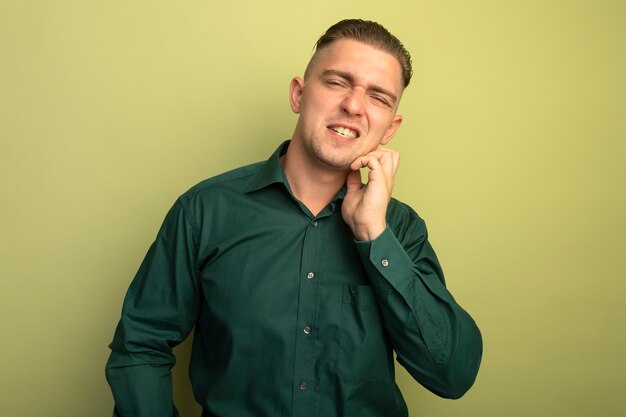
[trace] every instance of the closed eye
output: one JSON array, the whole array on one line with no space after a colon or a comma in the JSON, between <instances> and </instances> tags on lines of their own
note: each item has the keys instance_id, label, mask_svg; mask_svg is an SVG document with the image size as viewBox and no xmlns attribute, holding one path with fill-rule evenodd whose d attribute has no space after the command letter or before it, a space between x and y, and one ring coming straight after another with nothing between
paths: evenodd
<instances>
[{"instance_id":1,"label":"closed eye","mask_svg":"<svg viewBox=\"0 0 626 417\"><path fill-rule=\"evenodd\" d=\"M388 107L388 108L392 107L388 100L385 98L381 96L374 95L370 97L374 103L375 104L380 105L384 107Z\"/></svg>"},{"instance_id":2,"label":"closed eye","mask_svg":"<svg viewBox=\"0 0 626 417\"><path fill-rule=\"evenodd\" d=\"M345 88L348 86L342 80L332 79L328 79L327 81L326 79L326 84L332 87L338 87Z\"/></svg>"}]
</instances>

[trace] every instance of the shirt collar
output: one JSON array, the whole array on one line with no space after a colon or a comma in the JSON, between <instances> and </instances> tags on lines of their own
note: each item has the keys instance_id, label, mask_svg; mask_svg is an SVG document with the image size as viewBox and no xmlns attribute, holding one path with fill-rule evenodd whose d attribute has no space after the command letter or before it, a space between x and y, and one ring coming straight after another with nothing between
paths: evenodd
<instances>
[{"instance_id":1,"label":"shirt collar","mask_svg":"<svg viewBox=\"0 0 626 417\"><path fill-rule=\"evenodd\" d=\"M282 183L291 194L291 189L286 178L280 159L287 151L290 141L291 140L287 140L282 143L264 164L252 181L246 192L254 192L275 183ZM344 184L331 203L334 204L338 199L343 199L346 193L346 186Z\"/></svg>"},{"instance_id":2,"label":"shirt collar","mask_svg":"<svg viewBox=\"0 0 626 417\"><path fill-rule=\"evenodd\" d=\"M289 188L280 159L286 152L290 142L291 141L287 140L281 144L268 160L264 162L262 167L248 187L247 192L251 192L259 190L275 183L283 183L289 190Z\"/></svg>"}]
</instances>

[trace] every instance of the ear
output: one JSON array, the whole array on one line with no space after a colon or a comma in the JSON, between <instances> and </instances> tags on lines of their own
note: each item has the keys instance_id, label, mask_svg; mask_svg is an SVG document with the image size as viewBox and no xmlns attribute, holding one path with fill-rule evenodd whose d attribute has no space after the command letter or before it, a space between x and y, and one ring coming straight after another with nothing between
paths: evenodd
<instances>
[{"instance_id":1,"label":"ear","mask_svg":"<svg viewBox=\"0 0 626 417\"><path fill-rule=\"evenodd\" d=\"M296 114L300 114L301 101L304 85L304 80L300 77L294 77L290 84L290 93L289 97L290 99L290 104L292 111Z\"/></svg>"},{"instance_id":2,"label":"ear","mask_svg":"<svg viewBox=\"0 0 626 417\"><path fill-rule=\"evenodd\" d=\"M381 145L385 145L389 142L390 142L399 128L401 124L403 119L401 115L395 115L393 120L388 128L385 133L381 141Z\"/></svg>"}]
</instances>

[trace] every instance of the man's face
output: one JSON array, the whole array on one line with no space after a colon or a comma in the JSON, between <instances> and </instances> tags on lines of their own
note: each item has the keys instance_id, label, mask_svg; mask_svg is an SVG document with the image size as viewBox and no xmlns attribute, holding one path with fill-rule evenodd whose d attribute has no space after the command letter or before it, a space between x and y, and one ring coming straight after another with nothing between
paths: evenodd
<instances>
[{"instance_id":1,"label":"man's face","mask_svg":"<svg viewBox=\"0 0 626 417\"><path fill-rule=\"evenodd\" d=\"M401 124L402 116L395 115L403 89L401 66L397 59L390 54L363 43L349 39L342 39L332 43L321 51L312 64L305 80L297 77L292 80L290 91L290 102L293 111L300 115L294 132L293 143L301 146L309 163L320 164L328 168L346 171L355 159L389 142Z\"/></svg>"}]
</instances>

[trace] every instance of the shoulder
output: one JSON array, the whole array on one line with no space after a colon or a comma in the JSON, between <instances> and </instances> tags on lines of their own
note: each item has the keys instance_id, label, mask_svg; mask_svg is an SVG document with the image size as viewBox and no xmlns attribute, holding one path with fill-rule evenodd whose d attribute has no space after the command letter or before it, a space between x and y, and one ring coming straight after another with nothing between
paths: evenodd
<instances>
[{"instance_id":1,"label":"shoulder","mask_svg":"<svg viewBox=\"0 0 626 417\"><path fill-rule=\"evenodd\" d=\"M394 220L411 219L416 220L423 221L416 211L409 205L395 198L391 198L390 202L388 206L388 217L392 218L389 220Z\"/></svg>"},{"instance_id":2,"label":"shoulder","mask_svg":"<svg viewBox=\"0 0 626 417\"><path fill-rule=\"evenodd\" d=\"M240 167L206 179L196 184L179 197L184 203L193 201L213 198L221 192L244 192L264 165L264 161L255 163Z\"/></svg>"},{"instance_id":3,"label":"shoulder","mask_svg":"<svg viewBox=\"0 0 626 417\"><path fill-rule=\"evenodd\" d=\"M223 218L232 212L233 207L245 207L246 191L263 166L263 161L231 170L199 182L182 194L177 200L187 219L198 229L206 220L208 214L210 213L212 218Z\"/></svg>"},{"instance_id":4,"label":"shoulder","mask_svg":"<svg viewBox=\"0 0 626 417\"><path fill-rule=\"evenodd\" d=\"M425 222L413 208L407 204L396 199L392 198L388 206L387 213L387 221L389 226L397 236L401 236L407 233L414 235L416 234L425 236L427 234Z\"/></svg>"}]
</instances>

